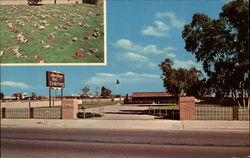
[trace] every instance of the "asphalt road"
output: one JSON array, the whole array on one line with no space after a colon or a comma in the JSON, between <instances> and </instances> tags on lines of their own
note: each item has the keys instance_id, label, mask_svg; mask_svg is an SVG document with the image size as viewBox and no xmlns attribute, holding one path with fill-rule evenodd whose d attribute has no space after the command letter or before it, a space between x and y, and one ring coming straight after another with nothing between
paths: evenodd
<instances>
[{"instance_id":1,"label":"asphalt road","mask_svg":"<svg viewBox=\"0 0 250 158\"><path fill-rule=\"evenodd\" d=\"M226 132L222 131L218 132L202 131L172 131L128 130L102 130L70 129L43 129L5 128L1 128L1 157L4 158L61 158L118 158L169 158L191 158L195 157L202 158L233 158L250 156L249 132Z\"/></svg>"}]
</instances>

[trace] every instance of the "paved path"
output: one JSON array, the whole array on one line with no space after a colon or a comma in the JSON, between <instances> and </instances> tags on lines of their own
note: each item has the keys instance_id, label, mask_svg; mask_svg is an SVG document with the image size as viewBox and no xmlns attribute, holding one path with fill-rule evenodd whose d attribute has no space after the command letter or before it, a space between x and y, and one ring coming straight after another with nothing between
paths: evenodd
<instances>
[{"instance_id":1,"label":"paved path","mask_svg":"<svg viewBox=\"0 0 250 158\"><path fill-rule=\"evenodd\" d=\"M86 112L99 113L103 111L104 111L104 115L103 117L99 117L93 118L91 119L108 120L151 120L155 119L155 117L144 112L148 109L148 106L144 105L110 105L112 106L107 106L99 108L90 108L86 110Z\"/></svg>"}]
</instances>

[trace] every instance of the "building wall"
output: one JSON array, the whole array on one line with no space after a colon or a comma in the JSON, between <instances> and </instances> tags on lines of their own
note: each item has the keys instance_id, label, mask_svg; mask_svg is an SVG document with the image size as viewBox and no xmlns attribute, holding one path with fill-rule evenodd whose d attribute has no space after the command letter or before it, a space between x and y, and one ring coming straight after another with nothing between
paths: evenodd
<instances>
[{"instance_id":1,"label":"building wall","mask_svg":"<svg viewBox=\"0 0 250 158\"><path fill-rule=\"evenodd\" d=\"M176 103L177 101L175 97L140 97L136 98L132 98L132 103L135 104L152 104L153 102L156 103Z\"/></svg>"}]
</instances>

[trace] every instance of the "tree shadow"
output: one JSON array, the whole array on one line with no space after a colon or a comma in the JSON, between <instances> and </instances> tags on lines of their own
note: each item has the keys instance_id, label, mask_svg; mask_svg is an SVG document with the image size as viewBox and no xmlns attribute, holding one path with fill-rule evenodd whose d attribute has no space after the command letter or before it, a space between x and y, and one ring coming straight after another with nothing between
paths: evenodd
<instances>
[{"instance_id":1,"label":"tree shadow","mask_svg":"<svg viewBox=\"0 0 250 158\"><path fill-rule=\"evenodd\" d=\"M122 114L127 115L125 114L134 115L143 115L148 114L147 111L148 110L121 110L118 112L105 112L105 114Z\"/></svg>"},{"instance_id":2,"label":"tree shadow","mask_svg":"<svg viewBox=\"0 0 250 158\"><path fill-rule=\"evenodd\" d=\"M43 6L45 4L28 4L28 6Z\"/></svg>"}]
</instances>

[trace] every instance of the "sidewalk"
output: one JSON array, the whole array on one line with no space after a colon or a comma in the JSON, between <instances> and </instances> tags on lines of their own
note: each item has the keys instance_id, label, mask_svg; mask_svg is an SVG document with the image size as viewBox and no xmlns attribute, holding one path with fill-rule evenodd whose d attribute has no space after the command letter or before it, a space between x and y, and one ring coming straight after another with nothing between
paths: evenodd
<instances>
[{"instance_id":1,"label":"sidewalk","mask_svg":"<svg viewBox=\"0 0 250 158\"><path fill-rule=\"evenodd\" d=\"M41 119L1 119L1 127L28 128L69 128L92 129L126 129L155 130L198 130L221 131L232 131L236 130L243 131L249 131L249 121L196 121L198 120L192 121L187 121L165 120L92 120L86 119L70 120L48 119L49 120Z\"/></svg>"}]
</instances>

